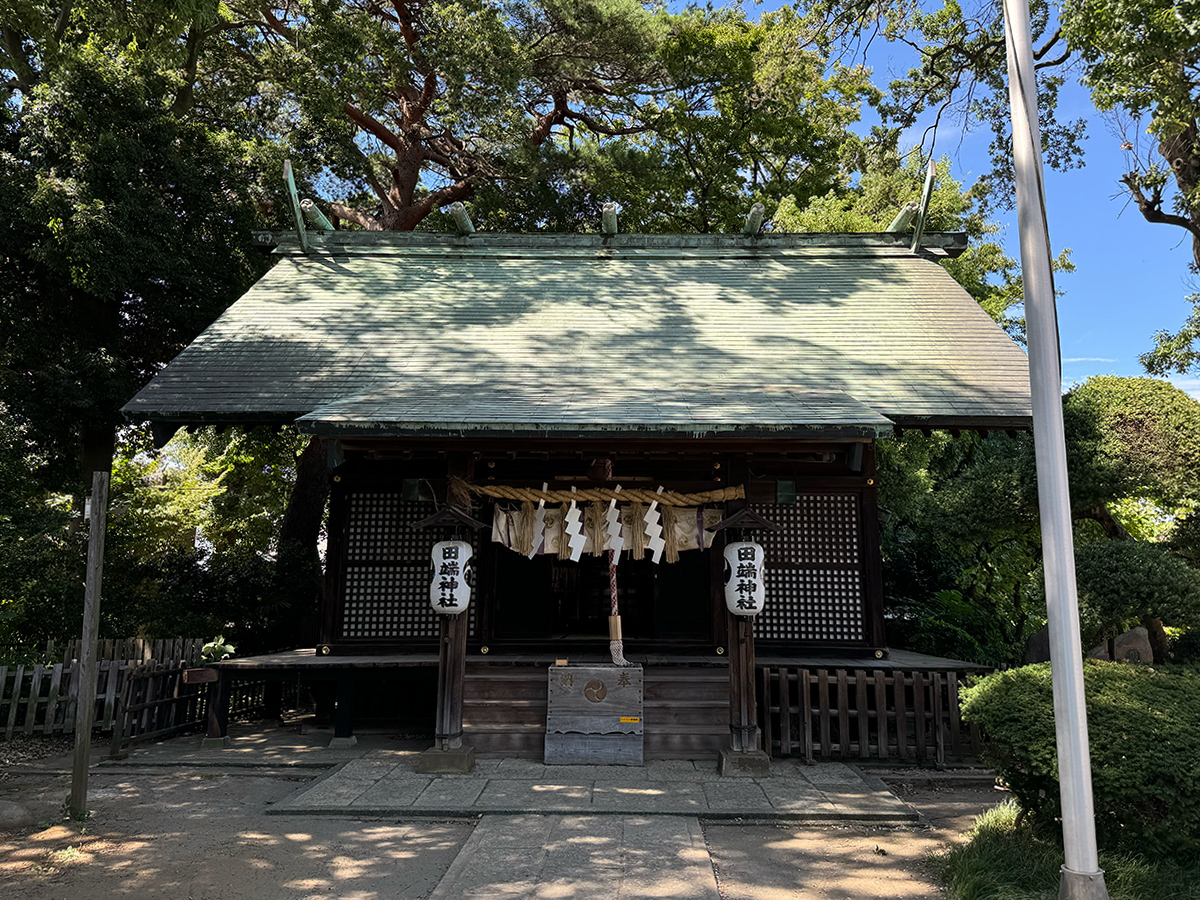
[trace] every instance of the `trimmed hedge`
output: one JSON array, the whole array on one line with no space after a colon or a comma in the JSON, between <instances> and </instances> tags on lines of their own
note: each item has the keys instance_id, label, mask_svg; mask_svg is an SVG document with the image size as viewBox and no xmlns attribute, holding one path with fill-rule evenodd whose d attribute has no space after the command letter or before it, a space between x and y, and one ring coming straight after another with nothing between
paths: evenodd
<instances>
[{"instance_id":1,"label":"trimmed hedge","mask_svg":"<svg viewBox=\"0 0 1200 900\"><path fill-rule=\"evenodd\" d=\"M1164 674L1146 666L1088 660L1084 667L1097 832L1101 847L1182 853L1200 851L1200 676L1193 673ZM1060 804L1050 664L1039 664L992 674L977 681L963 691L962 718L982 727L985 759L1005 780L1022 807L1042 824L1060 817Z\"/></svg>"}]
</instances>

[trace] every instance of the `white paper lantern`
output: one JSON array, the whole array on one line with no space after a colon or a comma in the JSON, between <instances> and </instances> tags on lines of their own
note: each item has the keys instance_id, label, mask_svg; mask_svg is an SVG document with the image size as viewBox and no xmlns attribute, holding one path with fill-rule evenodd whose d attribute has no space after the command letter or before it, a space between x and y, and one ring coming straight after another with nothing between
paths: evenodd
<instances>
[{"instance_id":1,"label":"white paper lantern","mask_svg":"<svg viewBox=\"0 0 1200 900\"><path fill-rule=\"evenodd\" d=\"M727 545L724 551L725 569L725 601L730 612L739 616L754 616L763 610L765 601L765 588L763 576L763 549L759 544L751 542L735 542Z\"/></svg>"},{"instance_id":2,"label":"white paper lantern","mask_svg":"<svg viewBox=\"0 0 1200 900\"><path fill-rule=\"evenodd\" d=\"M473 549L470 543L463 541L443 541L434 545L432 550L433 576L430 589L430 600L434 611L440 614L458 614L468 609L471 593L471 561Z\"/></svg>"}]
</instances>

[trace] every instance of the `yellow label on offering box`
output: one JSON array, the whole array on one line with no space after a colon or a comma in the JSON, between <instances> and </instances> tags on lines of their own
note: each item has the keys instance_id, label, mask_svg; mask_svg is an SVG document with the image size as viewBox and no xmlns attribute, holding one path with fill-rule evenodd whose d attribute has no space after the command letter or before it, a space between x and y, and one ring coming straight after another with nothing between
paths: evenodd
<instances>
[{"instance_id":1,"label":"yellow label on offering box","mask_svg":"<svg viewBox=\"0 0 1200 900\"><path fill-rule=\"evenodd\" d=\"M640 723L640 717L620 717L620 723Z\"/></svg>"}]
</instances>

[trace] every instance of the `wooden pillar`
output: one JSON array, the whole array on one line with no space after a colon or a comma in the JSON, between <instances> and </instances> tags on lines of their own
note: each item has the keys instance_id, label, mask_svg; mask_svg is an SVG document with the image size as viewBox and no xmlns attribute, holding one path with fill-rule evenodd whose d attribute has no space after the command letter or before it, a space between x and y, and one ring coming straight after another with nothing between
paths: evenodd
<instances>
[{"instance_id":1,"label":"wooden pillar","mask_svg":"<svg viewBox=\"0 0 1200 900\"><path fill-rule=\"evenodd\" d=\"M868 644L878 659L887 653L883 609L882 565L875 454L875 447L872 442L864 447L864 474L868 476L862 493L862 512L863 534L862 546L864 579L864 625Z\"/></svg>"},{"instance_id":2,"label":"wooden pillar","mask_svg":"<svg viewBox=\"0 0 1200 900\"><path fill-rule=\"evenodd\" d=\"M721 775L732 776L764 777L770 774L770 758L761 748L757 720L755 655L752 617L735 616L729 613L730 646L728 651L730 687L730 747L720 753L718 767Z\"/></svg>"},{"instance_id":3,"label":"wooden pillar","mask_svg":"<svg viewBox=\"0 0 1200 900\"><path fill-rule=\"evenodd\" d=\"M446 751L457 750L463 746L463 696L465 679L466 641L468 625L466 613L440 616L439 672L435 737L435 749Z\"/></svg>"},{"instance_id":4,"label":"wooden pillar","mask_svg":"<svg viewBox=\"0 0 1200 900\"><path fill-rule=\"evenodd\" d=\"M231 674L219 668L216 680L209 683L207 699L207 727L206 736L202 743L203 748L208 749L228 747L230 743L228 735L228 723L230 700Z\"/></svg>"},{"instance_id":5,"label":"wooden pillar","mask_svg":"<svg viewBox=\"0 0 1200 900\"><path fill-rule=\"evenodd\" d=\"M734 615L726 610L730 688L730 747L720 755L719 770L722 775L739 776L764 776L770 773L769 757L759 747L759 731L757 723L756 667L753 628L753 617ZM746 458L731 458L728 468L729 485L744 484L749 495L750 473ZM733 501L727 506L730 512L747 507L749 499Z\"/></svg>"},{"instance_id":6,"label":"wooden pillar","mask_svg":"<svg viewBox=\"0 0 1200 900\"><path fill-rule=\"evenodd\" d=\"M89 527L89 544L86 571L84 611L80 654L75 676L77 697L72 785L68 804L70 815L75 818L87 818L88 765L90 761L91 737L94 715L97 668L96 663L107 503L110 475L109 471L95 471L93 475ZM19 679L14 689L13 708L15 712L20 686ZM116 678L114 669L109 677Z\"/></svg>"},{"instance_id":7,"label":"wooden pillar","mask_svg":"<svg viewBox=\"0 0 1200 900\"><path fill-rule=\"evenodd\" d=\"M760 750L757 717L755 674L755 655L752 617L729 615L732 620L729 624L730 641L729 654L731 749L738 752L751 752Z\"/></svg>"},{"instance_id":8,"label":"wooden pillar","mask_svg":"<svg viewBox=\"0 0 1200 900\"><path fill-rule=\"evenodd\" d=\"M353 712L355 688L355 679L353 670L346 669L338 672L336 680L336 696L333 726L335 732L329 747L348 746L356 745L356 738L353 734Z\"/></svg>"},{"instance_id":9,"label":"wooden pillar","mask_svg":"<svg viewBox=\"0 0 1200 900\"><path fill-rule=\"evenodd\" d=\"M424 753L418 763L418 771L422 773L469 772L474 766L474 749L463 744L463 711L467 634L469 627L468 615L465 611L457 614L439 616L439 664L434 747ZM474 460L469 454L453 453L448 456L448 476L462 478L469 481L472 477Z\"/></svg>"}]
</instances>

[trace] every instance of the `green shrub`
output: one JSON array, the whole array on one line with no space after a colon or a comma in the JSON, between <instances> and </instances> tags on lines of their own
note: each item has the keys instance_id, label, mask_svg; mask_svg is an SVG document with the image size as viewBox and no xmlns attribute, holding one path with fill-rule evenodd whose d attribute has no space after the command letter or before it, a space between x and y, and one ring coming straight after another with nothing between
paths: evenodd
<instances>
[{"instance_id":1,"label":"green shrub","mask_svg":"<svg viewBox=\"0 0 1200 900\"><path fill-rule=\"evenodd\" d=\"M1084 667L1097 830L1101 846L1112 848L1160 847L1171 853L1200 850L1200 756L1196 742L1200 735L1200 676L1190 673L1165 674L1145 666L1087 660ZM1061 814L1050 665L1040 664L988 675L964 690L962 709L965 720L982 726L985 758L1002 775L1021 805L1040 823L1047 824Z\"/></svg>"},{"instance_id":2,"label":"green shrub","mask_svg":"<svg viewBox=\"0 0 1200 900\"><path fill-rule=\"evenodd\" d=\"M1017 809L1013 803L1006 803L979 816L967 842L952 846L931 858L931 866L954 900L1057 900L1059 895L1060 867L1063 859L1061 845L1038 836L1029 827L1016 827ZM1200 860L1155 859L1153 854L1102 853L1099 859L1111 900L1200 900Z\"/></svg>"}]
</instances>

